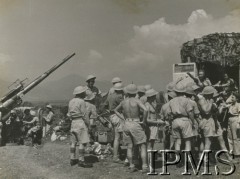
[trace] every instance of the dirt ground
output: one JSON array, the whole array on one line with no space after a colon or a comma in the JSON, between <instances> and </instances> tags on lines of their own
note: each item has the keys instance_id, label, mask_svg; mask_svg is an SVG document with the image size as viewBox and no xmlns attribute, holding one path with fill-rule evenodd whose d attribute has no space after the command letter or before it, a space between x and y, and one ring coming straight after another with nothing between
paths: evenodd
<instances>
[{"instance_id":1,"label":"dirt ground","mask_svg":"<svg viewBox=\"0 0 240 179\"><path fill-rule=\"evenodd\" d=\"M0 147L0 179L28 179L32 178L37 179L77 179L81 178L92 179L112 179L116 178L119 179L123 178L130 179L138 178L136 179L151 178L168 178L166 179L175 178L188 178L203 177L199 175L197 176L192 175L190 176L182 176L181 173L185 170L182 168L180 169L175 166L170 166L169 168L170 176L149 176L146 174L141 174L141 172L129 173L127 168L120 164L115 164L108 160L98 162L94 163L94 167L90 169L80 168L77 166L70 167L69 162L69 149L68 140L63 142L45 142L40 148L36 149L32 147L24 146L10 146ZM240 174L239 167L240 169L240 164L235 167L237 168L234 174L227 177L234 178L239 178ZM216 176L213 167L209 170L214 174L211 176L206 176L204 177L217 178L225 178L225 176ZM226 171L230 168L226 166L227 167L220 167L221 171ZM161 168L157 168L157 173L161 172Z\"/></svg>"}]
</instances>

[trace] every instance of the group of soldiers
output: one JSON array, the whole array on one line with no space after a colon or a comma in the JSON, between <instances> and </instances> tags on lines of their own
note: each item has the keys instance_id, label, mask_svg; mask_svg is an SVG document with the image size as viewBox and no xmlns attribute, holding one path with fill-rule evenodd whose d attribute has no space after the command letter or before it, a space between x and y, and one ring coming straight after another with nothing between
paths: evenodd
<instances>
[{"instance_id":1,"label":"group of soldiers","mask_svg":"<svg viewBox=\"0 0 240 179\"><path fill-rule=\"evenodd\" d=\"M45 106L44 111L44 115L42 115L41 109L37 111L31 107L17 107L10 111L10 114L8 119L2 123L1 137L2 141L1 140L1 145L5 145L8 143L15 143L21 145L25 143L23 142L27 139L31 139L32 143L33 144L40 145L42 137L45 137L48 133L50 129L51 123L52 123L54 114L52 105L49 104Z\"/></svg>"},{"instance_id":2,"label":"group of soldiers","mask_svg":"<svg viewBox=\"0 0 240 179\"><path fill-rule=\"evenodd\" d=\"M157 100L159 93L150 86L152 85L138 86L131 84L124 86L122 80L117 77L112 79L113 87L109 90L106 100L102 101L102 105L98 106L97 97L101 95L101 91L94 86L96 77L92 75L87 76L87 86L79 86L75 88L73 93L74 97L69 103L68 111L68 115L72 122L71 127L71 131L70 162L71 166L78 164L78 166L86 168L94 167L91 163L87 163L84 159L85 153L85 148L92 139L89 131L94 128L95 122L100 115L100 111L108 111L110 124L114 131L113 154L113 162L118 163L122 163L128 167L130 172L138 171L134 159L138 156L142 166L142 173L149 172L147 150L154 150L154 145L159 136L159 128L162 128L164 133L163 149L173 149L181 154L181 150L185 149L194 153L197 159L203 150L208 150L213 149L211 145L215 138L221 150L233 150L233 155L240 155L240 143L238 139L237 133L240 122L239 118L240 108L238 101L238 95L234 85L234 81L225 74L223 80L212 86L210 79L205 77L204 71L199 71L199 76L187 84L180 80L169 83L166 88L167 91L164 96L165 102L160 111ZM127 159L123 162L119 157L119 147L121 139L123 145L127 146ZM228 152L226 156L228 160L234 163L239 163ZM78 152L80 157L76 159L76 147L79 146ZM223 136L223 131L227 131L227 142ZM219 89L223 89L220 93ZM181 168L181 161L179 165Z\"/></svg>"}]
</instances>

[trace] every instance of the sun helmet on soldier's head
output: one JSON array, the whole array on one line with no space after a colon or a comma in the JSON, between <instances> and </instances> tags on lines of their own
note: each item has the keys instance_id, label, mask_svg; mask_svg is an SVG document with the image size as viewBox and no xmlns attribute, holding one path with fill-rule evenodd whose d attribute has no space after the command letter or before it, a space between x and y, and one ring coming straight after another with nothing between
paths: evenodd
<instances>
[{"instance_id":1,"label":"sun helmet on soldier's head","mask_svg":"<svg viewBox=\"0 0 240 179\"><path fill-rule=\"evenodd\" d=\"M186 92L186 90L185 86L181 83L177 83L174 87L174 89L173 89L175 92L182 93Z\"/></svg>"},{"instance_id":2,"label":"sun helmet on soldier's head","mask_svg":"<svg viewBox=\"0 0 240 179\"><path fill-rule=\"evenodd\" d=\"M47 106L46 104L46 108L52 109L52 105L48 104Z\"/></svg>"},{"instance_id":3,"label":"sun helmet on soldier's head","mask_svg":"<svg viewBox=\"0 0 240 179\"><path fill-rule=\"evenodd\" d=\"M167 91L167 95L172 98L175 98L177 96L175 92L173 91L169 91L168 93Z\"/></svg>"},{"instance_id":4,"label":"sun helmet on soldier's head","mask_svg":"<svg viewBox=\"0 0 240 179\"><path fill-rule=\"evenodd\" d=\"M16 114L16 110L14 109L10 111L10 114Z\"/></svg>"},{"instance_id":5,"label":"sun helmet on soldier's head","mask_svg":"<svg viewBox=\"0 0 240 179\"><path fill-rule=\"evenodd\" d=\"M145 87L141 85L137 87L139 93L140 92L145 93L146 91Z\"/></svg>"},{"instance_id":6,"label":"sun helmet on soldier's head","mask_svg":"<svg viewBox=\"0 0 240 179\"><path fill-rule=\"evenodd\" d=\"M122 82L122 80L118 77L114 77L112 80L112 82L113 84Z\"/></svg>"},{"instance_id":7,"label":"sun helmet on soldier's head","mask_svg":"<svg viewBox=\"0 0 240 179\"><path fill-rule=\"evenodd\" d=\"M82 93L86 92L86 91L88 88L87 87L79 86L75 88L73 92L73 95L81 94Z\"/></svg>"},{"instance_id":8,"label":"sun helmet on soldier's head","mask_svg":"<svg viewBox=\"0 0 240 179\"><path fill-rule=\"evenodd\" d=\"M123 87L124 88L122 83L118 83L114 84L113 90L114 89L116 91L123 91Z\"/></svg>"},{"instance_id":9,"label":"sun helmet on soldier's head","mask_svg":"<svg viewBox=\"0 0 240 179\"><path fill-rule=\"evenodd\" d=\"M91 80L95 80L96 78L96 76L92 75L88 75L86 79L86 83L87 82Z\"/></svg>"},{"instance_id":10,"label":"sun helmet on soldier's head","mask_svg":"<svg viewBox=\"0 0 240 179\"><path fill-rule=\"evenodd\" d=\"M153 89L149 89L151 90L147 90L145 93L146 96L149 97L155 96L159 93Z\"/></svg>"},{"instance_id":11,"label":"sun helmet on soldier's head","mask_svg":"<svg viewBox=\"0 0 240 179\"><path fill-rule=\"evenodd\" d=\"M215 88L211 86L208 86L204 87L204 88L202 92L203 95L208 95L216 93L215 92Z\"/></svg>"},{"instance_id":12,"label":"sun helmet on soldier's head","mask_svg":"<svg viewBox=\"0 0 240 179\"><path fill-rule=\"evenodd\" d=\"M189 85L185 87L187 88L186 89L185 93L191 95L195 95L196 94L193 87Z\"/></svg>"},{"instance_id":13,"label":"sun helmet on soldier's head","mask_svg":"<svg viewBox=\"0 0 240 179\"><path fill-rule=\"evenodd\" d=\"M32 110L30 110L30 114L33 116L36 116L36 112Z\"/></svg>"},{"instance_id":14,"label":"sun helmet on soldier's head","mask_svg":"<svg viewBox=\"0 0 240 179\"><path fill-rule=\"evenodd\" d=\"M145 90L147 91L153 88L152 87L150 84L148 84L144 86Z\"/></svg>"},{"instance_id":15,"label":"sun helmet on soldier's head","mask_svg":"<svg viewBox=\"0 0 240 179\"><path fill-rule=\"evenodd\" d=\"M126 93L131 94L137 94L138 90L137 91L137 86L134 84L130 84L125 87L127 88L124 88L126 92Z\"/></svg>"},{"instance_id":16,"label":"sun helmet on soldier's head","mask_svg":"<svg viewBox=\"0 0 240 179\"><path fill-rule=\"evenodd\" d=\"M175 84L174 82L170 82L166 87L166 90L169 91L173 91Z\"/></svg>"}]
</instances>

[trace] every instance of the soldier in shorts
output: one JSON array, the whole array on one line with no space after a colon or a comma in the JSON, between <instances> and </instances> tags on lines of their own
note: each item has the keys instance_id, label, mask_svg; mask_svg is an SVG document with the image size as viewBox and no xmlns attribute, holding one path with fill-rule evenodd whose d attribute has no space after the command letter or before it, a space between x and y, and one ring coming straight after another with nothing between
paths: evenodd
<instances>
[{"instance_id":1,"label":"soldier in shorts","mask_svg":"<svg viewBox=\"0 0 240 179\"><path fill-rule=\"evenodd\" d=\"M110 112L110 120L114 129L115 134L114 137L114 146L113 144L114 151L113 162L117 163L121 163L121 161L119 158L118 153L120 138L122 134L122 129L123 121L114 113L114 109L123 101L123 87L122 83L116 83L113 88L115 92L108 96L105 106L106 108L107 106Z\"/></svg>"},{"instance_id":2,"label":"soldier in shorts","mask_svg":"<svg viewBox=\"0 0 240 179\"><path fill-rule=\"evenodd\" d=\"M158 118L156 111L157 104L156 99L156 95L159 93L153 89L149 89L151 90L146 91L147 101L145 104L146 107L148 112L147 123L148 124L147 128L148 146L148 150L153 150L155 141L158 140L158 135L159 125L161 125L165 124L165 122Z\"/></svg>"},{"instance_id":3,"label":"soldier in shorts","mask_svg":"<svg viewBox=\"0 0 240 179\"><path fill-rule=\"evenodd\" d=\"M89 121L89 116L87 113L86 104L84 100L86 93L87 87L86 87L79 86L74 89L73 95L75 95L75 97L69 102L68 115L72 121L71 124L71 144L70 151L71 155L70 164L71 166L77 164L78 162L78 166L81 167L88 168L92 167L92 164L89 164L84 161L84 156L85 148L86 144L90 142L89 131L88 133ZM76 159L76 148L77 142L79 145L79 160Z\"/></svg>"},{"instance_id":4,"label":"soldier in shorts","mask_svg":"<svg viewBox=\"0 0 240 179\"><path fill-rule=\"evenodd\" d=\"M203 97L200 99L199 99L198 103L200 110L202 118L202 119L199 124L199 128L202 130L204 138L204 144L202 149L209 150L211 149L211 140L214 138L212 137L217 137L217 139L219 143L222 150L227 150L223 137L223 131L218 120L215 119L213 115L218 110L216 104L214 103L213 96L215 91L214 87L210 86L206 86L203 90L202 93ZM236 161L232 159L232 158L227 152L226 156L230 162L237 163Z\"/></svg>"},{"instance_id":5,"label":"soldier in shorts","mask_svg":"<svg viewBox=\"0 0 240 179\"><path fill-rule=\"evenodd\" d=\"M185 143L185 150L187 151L191 151L191 139L193 136L193 126L194 120L193 107L189 102L189 101L184 95L185 91L185 87L180 83L177 83L174 88L175 93L176 91L177 97L173 98L169 103L169 106L171 111L172 123L172 134L175 139L176 139L175 144L175 150L179 152L180 153L182 139ZM182 165L177 165L180 166Z\"/></svg>"},{"instance_id":6,"label":"soldier in shorts","mask_svg":"<svg viewBox=\"0 0 240 179\"><path fill-rule=\"evenodd\" d=\"M169 105L169 101L163 105L161 109L160 114L159 113L161 120L162 118L164 122L165 120L166 125L164 129L163 142L163 149L167 149L171 150L173 148L175 141L176 140L172 137L171 126L171 114L170 116L171 111ZM170 100L176 97L176 93L173 91L169 91L165 94L167 94L167 99Z\"/></svg>"},{"instance_id":7,"label":"soldier in shorts","mask_svg":"<svg viewBox=\"0 0 240 179\"><path fill-rule=\"evenodd\" d=\"M128 94L128 98L121 102L118 107L114 110L118 117L125 121L123 132L123 139L125 143L126 143L128 147L127 152L127 156L129 161L130 167L129 166L130 172L134 172L137 171L134 164L133 163L133 145L135 145L139 146L141 151L142 167L142 172L144 173L148 172L147 161L147 153L146 140L146 136L144 130L142 126L146 124L147 116L147 110L146 108L140 100L136 98L137 90L137 86L134 84L129 84L125 89L126 93ZM143 120L141 123L140 118L140 110L144 111L143 112ZM124 117L118 112L122 110Z\"/></svg>"},{"instance_id":8,"label":"soldier in shorts","mask_svg":"<svg viewBox=\"0 0 240 179\"><path fill-rule=\"evenodd\" d=\"M192 104L193 108L194 117L194 121L193 126L194 124L193 133L192 144L194 148L193 153L196 159L199 156L200 158L201 153L199 152L199 147L200 147L199 142L199 132L198 134L199 127L199 123L201 119L200 112L197 104L194 99L196 94L192 85L190 83L186 88L186 94L185 94L187 98L188 99L190 104ZM198 151L199 153L198 155Z\"/></svg>"},{"instance_id":9,"label":"soldier in shorts","mask_svg":"<svg viewBox=\"0 0 240 179\"><path fill-rule=\"evenodd\" d=\"M95 95L91 92L90 91L85 99L84 99L86 103L86 108L89 119L90 126L90 130L89 133L90 131L91 142L97 141L96 140L96 134L95 136L96 130L96 120L98 116L97 114L97 110L95 104L94 106L94 101Z\"/></svg>"}]
</instances>

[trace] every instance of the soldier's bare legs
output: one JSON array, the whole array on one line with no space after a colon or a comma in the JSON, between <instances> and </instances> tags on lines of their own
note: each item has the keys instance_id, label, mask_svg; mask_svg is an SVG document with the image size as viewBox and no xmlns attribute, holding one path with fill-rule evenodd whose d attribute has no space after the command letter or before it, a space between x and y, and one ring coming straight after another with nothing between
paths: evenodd
<instances>
[{"instance_id":1,"label":"soldier's bare legs","mask_svg":"<svg viewBox=\"0 0 240 179\"><path fill-rule=\"evenodd\" d=\"M142 164L142 168L143 172L148 172L147 169L147 165L148 167L147 162L147 147L146 143L142 143L141 145L140 143L141 154Z\"/></svg>"},{"instance_id":2,"label":"soldier's bare legs","mask_svg":"<svg viewBox=\"0 0 240 179\"><path fill-rule=\"evenodd\" d=\"M71 142L70 149L70 165L72 166L78 163L78 160L76 158L76 142Z\"/></svg>"},{"instance_id":3,"label":"soldier's bare legs","mask_svg":"<svg viewBox=\"0 0 240 179\"><path fill-rule=\"evenodd\" d=\"M154 146L155 140L150 140L148 143L148 150L153 150Z\"/></svg>"},{"instance_id":4,"label":"soldier's bare legs","mask_svg":"<svg viewBox=\"0 0 240 179\"><path fill-rule=\"evenodd\" d=\"M181 139L176 139L175 142L175 149L176 151L180 151L181 147Z\"/></svg>"},{"instance_id":5,"label":"soldier's bare legs","mask_svg":"<svg viewBox=\"0 0 240 179\"><path fill-rule=\"evenodd\" d=\"M191 151L191 138L187 138L186 140L185 138L185 150L187 151Z\"/></svg>"},{"instance_id":6,"label":"soldier's bare legs","mask_svg":"<svg viewBox=\"0 0 240 179\"><path fill-rule=\"evenodd\" d=\"M127 146L127 156L130 167L131 168L132 167L133 168L134 167L133 160L133 144L131 143L130 142Z\"/></svg>"},{"instance_id":7,"label":"soldier's bare legs","mask_svg":"<svg viewBox=\"0 0 240 179\"><path fill-rule=\"evenodd\" d=\"M118 152L120 140L120 136L121 136L119 132L115 132L114 142L113 147L113 152L114 154L113 159L115 162L119 162L120 161L118 155L119 157Z\"/></svg>"}]
</instances>

